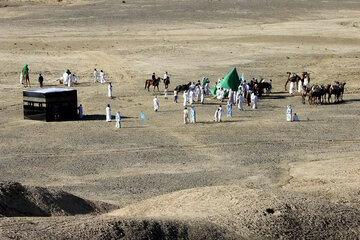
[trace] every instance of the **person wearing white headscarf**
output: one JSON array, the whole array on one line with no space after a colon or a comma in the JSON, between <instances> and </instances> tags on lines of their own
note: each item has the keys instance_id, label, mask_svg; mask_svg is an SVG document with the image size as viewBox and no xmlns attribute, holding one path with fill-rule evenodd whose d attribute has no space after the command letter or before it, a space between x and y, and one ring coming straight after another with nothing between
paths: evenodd
<instances>
[{"instance_id":1,"label":"person wearing white headscarf","mask_svg":"<svg viewBox=\"0 0 360 240\"><path fill-rule=\"evenodd\" d=\"M202 88L203 87L199 84L196 89L197 95L197 101L201 101Z\"/></svg>"},{"instance_id":2,"label":"person wearing white headscarf","mask_svg":"<svg viewBox=\"0 0 360 240\"><path fill-rule=\"evenodd\" d=\"M191 106L190 111L190 123L196 123L196 114L194 106Z\"/></svg>"},{"instance_id":3,"label":"person wearing white headscarf","mask_svg":"<svg viewBox=\"0 0 360 240\"><path fill-rule=\"evenodd\" d=\"M187 107L185 107L184 110L184 123L187 124L189 123L189 113L187 109Z\"/></svg>"},{"instance_id":4,"label":"person wearing white headscarf","mask_svg":"<svg viewBox=\"0 0 360 240\"><path fill-rule=\"evenodd\" d=\"M109 82L108 87L108 97L111 98L112 98L112 87L111 82Z\"/></svg>"},{"instance_id":5,"label":"person wearing white headscarf","mask_svg":"<svg viewBox=\"0 0 360 240\"><path fill-rule=\"evenodd\" d=\"M233 98L233 90L231 89L229 89L228 94L229 101L232 105L234 101Z\"/></svg>"},{"instance_id":6,"label":"person wearing white headscarf","mask_svg":"<svg viewBox=\"0 0 360 240\"><path fill-rule=\"evenodd\" d=\"M184 99L183 106L186 107L187 106L188 96L188 92L186 89L183 94L183 101Z\"/></svg>"},{"instance_id":7,"label":"person wearing white headscarf","mask_svg":"<svg viewBox=\"0 0 360 240\"><path fill-rule=\"evenodd\" d=\"M154 110L156 113L159 109L159 102L157 96L155 96L153 100L154 106Z\"/></svg>"},{"instance_id":8,"label":"person wearing white headscarf","mask_svg":"<svg viewBox=\"0 0 360 240\"><path fill-rule=\"evenodd\" d=\"M97 70L95 67L94 71L93 76L94 74L94 83L97 83L98 81L98 75L99 75Z\"/></svg>"},{"instance_id":9,"label":"person wearing white headscarf","mask_svg":"<svg viewBox=\"0 0 360 240\"><path fill-rule=\"evenodd\" d=\"M204 99L205 91L204 87L201 87L201 95L200 99L202 104L204 104Z\"/></svg>"},{"instance_id":10,"label":"person wearing white headscarf","mask_svg":"<svg viewBox=\"0 0 360 240\"><path fill-rule=\"evenodd\" d=\"M251 95L251 99L252 109L257 109L257 102L258 98L253 92Z\"/></svg>"},{"instance_id":11,"label":"person wearing white headscarf","mask_svg":"<svg viewBox=\"0 0 360 240\"><path fill-rule=\"evenodd\" d=\"M106 108L106 120L107 122L111 122L111 111L110 104L108 104Z\"/></svg>"},{"instance_id":12,"label":"person wearing white headscarf","mask_svg":"<svg viewBox=\"0 0 360 240\"><path fill-rule=\"evenodd\" d=\"M290 82L289 93L289 94L293 94L294 92L294 87L295 83L294 82Z\"/></svg>"},{"instance_id":13,"label":"person wearing white headscarf","mask_svg":"<svg viewBox=\"0 0 360 240\"><path fill-rule=\"evenodd\" d=\"M66 86L71 87L72 87L73 79L73 77L71 73L69 74L68 75L68 85Z\"/></svg>"},{"instance_id":14,"label":"person wearing white headscarf","mask_svg":"<svg viewBox=\"0 0 360 240\"><path fill-rule=\"evenodd\" d=\"M222 115L224 110L223 109L221 106L222 105L219 105L218 112L218 122L222 122Z\"/></svg>"},{"instance_id":15,"label":"person wearing white headscarf","mask_svg":"<svg viewBox=\"0 0 360 240\"><path fill-rule=\"evenodd\" d=\"M225 96L225 91L222 87L220 93L220 99L222 103Z\"/></svg>"},{"instance_id":16,"label":"person wearing white headscarf","mask_svg":"<svg viewBox=\"0 0 360 240\"><path fill-rule=\"evenodd\" d=\"M67 72L64 72L63 77L63 84L66 86L68 84L68 80L69 76Z\"/></svg>"},{"instance_id":17,"label":"person wearing white headscarf","mask_svg":"<svg viewBox=\"0 0 360 240\"><path fill-rule=\"evenodd\" d=\"M102 84L106 82L105 75L105 71L104 73L102 69L100 72L100 80Z\"/></svg>"},{"instance_id":18,"label":"person wearing white headscarf","mask_svg":"<svg viewBox=\"0 0 360 240\"><path fill-rule=\"evenodd\" d=\"M210 89L210 84L208 80L205 85L205 94L208 95L209 95L209 89L210 91L209 87Z\"/></svg>"},{"instance_id":19,"label":"person wearing white headscarf","mask_svg":"<svg viewBox=\"0 0 360 240\"><path fill-rule=\"evenodd\" d=\"M71 74L73 75L73 81L77 86L78 83L77 78L78 80L77 75L76 73Z\"/></svg>"}]
</instances>

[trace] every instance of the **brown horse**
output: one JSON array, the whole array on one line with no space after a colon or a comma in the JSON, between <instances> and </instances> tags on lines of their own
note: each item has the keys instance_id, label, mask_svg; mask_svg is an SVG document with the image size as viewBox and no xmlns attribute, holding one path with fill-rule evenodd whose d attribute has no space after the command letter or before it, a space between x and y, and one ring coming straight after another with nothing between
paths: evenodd
<instances>
[{"instance_id":1,"label":"brown horse","mask_svg":"<svg viewBox=\"0 0 360 240\"><path fill-rule=\"evenodd\" d=\"M288 77L285 84L285 91L287 91L287 86L288 82L295 82L296 87L298 87L298 83L300 79L301 81L301 77L296 74L292 74L291 72L287 72L288 76Z\"/></svg>"},{"instance_id":2,"label":"brown horse","mask_svg":"<svg viewBox=\"0 0 360 240\"><path fill-rule=\"evenodd\" d=\"M168 76L166 79L163 79L165 86L166 90L167 89L169 84L170 84L170 80Z\"/></svg>"},{"instance_id":3,"label":"brown horse","mask_svg":"<svg viewBox=\"0 0 360 240\"><path fill-rule=\"evenodd\" d=\"M149 92L149 90L150 86L154 86L154 90L152 91L155 91L156 86L159 92L159 86L160 80L159 76L156 80L148 79L145 81L145 89L147 88Z\"/></svg>"}]
</instances>

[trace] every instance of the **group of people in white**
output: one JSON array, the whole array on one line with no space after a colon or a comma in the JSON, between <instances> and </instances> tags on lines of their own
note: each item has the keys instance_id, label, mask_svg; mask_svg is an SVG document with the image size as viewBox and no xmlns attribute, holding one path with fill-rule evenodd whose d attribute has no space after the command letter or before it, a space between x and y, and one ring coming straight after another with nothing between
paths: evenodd
<instances>
[{"instance_id":1,"label":"group of people in white","mask_svg":"<svg viewBox=\"0 0 360 240\"><path fill-rule=\"evenodd\" d=\"M62 77L63 83L64 85L68 87L72 87L75 83L76 86L78 83L78 78L76 74L77 73L71 73L69 69L67 69L64 73Z\"/></svg>"},{"instance_id":2,"label":"group of people in white","mask_svg":"<svg viewBox=\"0 0 360 240\"><path fill-rule=\"evenodd\" d=\"M196 85L194 81L190 84L188 90L183 91L184 122L185 124L192 123L196 123L196 115L195 108L193 105L196 101L202 104L204 104L205 95L209 95L210 91L209 85L210 83L208 79L204 77L202 82L200 82L200 79ZM236 92L231 89L217 88L216 93L217 99L222 102L228 95L227 108L227 116L232 118L232 105L237 104L239 110L243 111L245 107L243 107L246 96L250 95L250 105L252 109L257 109L258 105L258 98L253 91L246 82L244 79L240 84ZM224 110L220 104L216 109L213 121L217 122L221 122ZM153 100L154 110L155 112L159 111L159 100L157 96L154 96ZM178 103L178 91L174 89L174 103ZM168 100L168 92L166 88L164 91L164 98ZM188 108L188 103L190 106L190 111Z\"/></svg>"},{"instance_id":3,"label":"group of people in white","mask_svg":"<svg viewBox=\"0 0 360 240\"><path fill-rule=\"evenodd\" d=\"M106 73L102 70L100 70L100 83L102 84L106 83L105 74ZM99 73L97 69L95 67L93 75L94 77L94 83L97 83L99 79Z\"/></svg>"}]
</instances>

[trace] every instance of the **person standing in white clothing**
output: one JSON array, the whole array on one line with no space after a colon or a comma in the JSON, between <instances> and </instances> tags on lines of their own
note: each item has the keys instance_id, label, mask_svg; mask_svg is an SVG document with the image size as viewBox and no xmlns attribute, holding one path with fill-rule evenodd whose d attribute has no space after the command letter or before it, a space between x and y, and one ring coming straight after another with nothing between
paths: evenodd
<instances>
[{"instance_id":1,"label":"person standing in white clothing","mask_svg":"<svg viewBox=\"0 0 360 240\"><path fill-rule=\"evenodd\" d=\"M188 91L185 90L183 94L183 101L184 99L183 106L186 107L187 106L188 96Z\"/></svg>"},{"instance_id":2,"label":"person standing in white clothing","mask_svg":"<svg viewBox=\"0 0 360 240\"><path fill-rule=\"evenodd\" d=\"M106 108L106 120L107 122L111 122L111 111L110 104L108 104Z\"/></svg>"},{"instance_id":3,"label":"person standing in white clothing","mask_svg":"<svg viewBox=\"0 0 360 240\"><path fill-rule=\"evenodd\" d=\"M96 68L94 70L93 76L94 74L94 83L97 83L98 81L98 72Z\"/></svg>"},{"instance_id":4,"label":"person standing in white clothing","mask_svg":"<svg viewBox=\"0 0 360 240\"><path fill-rule=\"evenodd\" d=\"M185 107L184 110L184 124L188 124L189 122L189 113L187 109L187 107Z\"/></svg>"},{"instance_id":5,"label":"person standing in white clothing","mask_svg":"<svg viewBox=\"0 0 360 240\"><path fill-rule=\"evenodd\" d=\"M102 84L106 83L105 75L105 71L104 73L102 69L100 72L100 80Z\"/></svg>"},{"instance_id":6,"label":"person standing in white clothing","mask_svg":"<svg viewBox=\"0 0 360 240\"><path fill-rule=\"evenodd\" d=\"M111 82L109 82L108 87L108 97L111 98L112 98L112 87Z\"/></svg>"},{"instance_id":7,"label":"person standing in white clothing","mask_svg":"<svg viewBox=\"0 0 360 240\"><path fill-rule=\"evenodd\" d=\"M155 96L153 100L154 106L154 110L156 113L159 109L159 102L157 96Z\"/></svg>"}]
</instances>

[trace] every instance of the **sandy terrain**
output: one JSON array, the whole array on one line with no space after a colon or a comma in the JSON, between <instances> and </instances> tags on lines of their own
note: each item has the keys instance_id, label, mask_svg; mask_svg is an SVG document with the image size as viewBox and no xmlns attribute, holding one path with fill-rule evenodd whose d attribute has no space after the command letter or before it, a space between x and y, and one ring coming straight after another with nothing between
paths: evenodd
<instances>
[{"instance_id":1,"label":"sandy terrain","mask_svg":"<svg viewBox=\"0 0 360 240\"><path fill-rule=\"evenodd\" d=\"M359 116L360 86L358 79L360 71L360 3L354 1L226 0L219 1L203 0L192 1L178 0L84 1L0 1L0 181L14 181L31 186L49 187L56 190L63 190L92 201L103 201L125 209L119 217L74 217L30 218L35 224L28 224L26 219L0 218L0 238L9 238L20 231L23 238L40 238L31 229L47 229L45 221L62 222L67 225L60 232L39 232L45 236L69 237L60 233L75 231L77 224L97 224L102 221L121 221L125 217L158 219L164 217L176 222L186 215L186 222L196 221L191 238L199 238L200 226L208 223L216 237L274 238L304 237L310 239L324 237L320 231L284 231L262 232L276 222L276 218L253 224L260 229L255 232L247 232L240 226L228 224L250 217L256 207L262 214L264 205L232 204L226 193L235 194L235 199L242 199L242 193L260 192L273 193L285 202L292 195L295 206L302 201L315 203L310 209L321 209L298 220L305 230L312 220L321 221L321 214L331 222L321 226L329 231L327 237L350 239L360 235L358 214L360 209L360 166L359 161L360 125ZM212 87L217 78L225 76L234 66L247 78L260 77L273 80L273 94L259 99L259 109L241 112L234 109L232 118L218 124L211 122L218 102L208 97L204 105L196 104L198 124L184 126L182 118L182 94L178 105L172 102L172 92L168 100L163 99L164 86L159 87L160 111L155 114L152 103L154 92L144 90L144 82L154 72L161 76L167 71L171 74L171 90L177 85L209 77ZM79 75L78 102L84 106L85 121L47 123L23 120L22 97L23 88L19 83L19 74L24 64L29 64L32 87L38 87L37 76L41 71L48 87L58 86L58 80L67 67ZM330 83L337 80L346 82L344 103L312 106L302 104L299 96L290 96L283 90L287 71L296 72L309 71L314 83ZM107 99L107 86L92 83L92 72L95 67L104 70L112 83L114 99ZM118 109L126 118L122 121L123 129L115 129L115 122L105 123L105 106L110 103L114 114ZM290 103L302 121L295 123L285 122L285 110ZM169 194L191 198L184 209L175 201L168 201ZM321 213L338 205L340 216ZM336 230L336 222L348 214L340 228L352 230ZM227 214L211 202L226 203ZM276 197L266 197L261 199L276 206ZM198 219L197 206L206 206L202 212L205 217ZM198 193L207 193L211 198L192 199ZM237 218L231 209L249 213ZM221 221L209 221L208 216L221 216ZM167 203L162 206L154 206L153 200ZM140 120L140 112L144 112L148 120ZM143 214L147 208L154 209L150 215ZM82 234L88 238L93 236L84 230ZM176 207L179 214L170 214ZM129 215L127 208L135 209Z\"/></svg>"}]
</instances>

